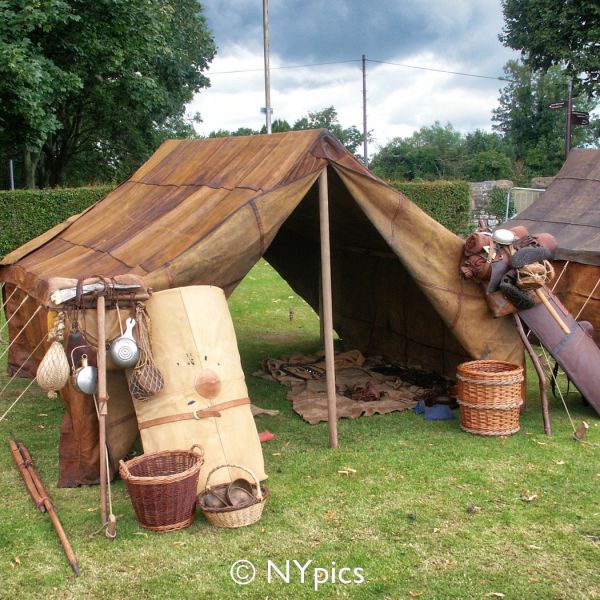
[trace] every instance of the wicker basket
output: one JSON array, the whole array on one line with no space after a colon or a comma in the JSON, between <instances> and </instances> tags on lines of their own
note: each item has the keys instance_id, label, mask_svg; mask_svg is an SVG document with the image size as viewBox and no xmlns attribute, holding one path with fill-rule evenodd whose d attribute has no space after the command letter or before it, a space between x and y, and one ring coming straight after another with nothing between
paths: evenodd
<instances>
[{"instance_id":1,"label":"wicker basket","mask_svg":"<svg viewBox=\"0 0 600 600\"><path fill-rule=\"evenodd\" d=\"M515 364L491 360L477 360L460 364L457 369L458 389L458 400L461 416L461 428L466 432L486 436L507 436L518 432L520 428L519 420L520 408L523 403L522 396L523 368Z\"/></svg>"},{"instance_id":2,"label":"wicker basket","mask_svg":"<svg viewBox=\"0 0 600 600\"><path fill-rule=\"evenodd\" d=\"M195 503L200 469L204 461L202 448L196 444L189 450L161 451L140 456L126 462L120 461L119 473L126 484L136 515L141 527L157 532L177 531L190 525L195 515Z\"/></svg>"},{"instance_id":3,"label":"wicker basket","mask_svg":"<svg viewBox=\"0 0 600 600\"><path fill-rule=\"evenodd\" d=\"M198 505L201 509L209 523L216 527L225 528L238 528L253 524L261 518L264 506L269 495L268 488L261 486L254 473L246 467L235 464L230 465L220 465L211 470L207 478L207 488L198 496ZM210 487L208 485L211 476L218 470L227 467L234 467L245 471L250 474L254 482L254 488L256 491L256 500L254 503L240 507L233 506L218 508L207 507L203 505L203 500L206 495L214 491L218 492L227 488L229 484L226 483Z\"/></svg>"}]
</instances>

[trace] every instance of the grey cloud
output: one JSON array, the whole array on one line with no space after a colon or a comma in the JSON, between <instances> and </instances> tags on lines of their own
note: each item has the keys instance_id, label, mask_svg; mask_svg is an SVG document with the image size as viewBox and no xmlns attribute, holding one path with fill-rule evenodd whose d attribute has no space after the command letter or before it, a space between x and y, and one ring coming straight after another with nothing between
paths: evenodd
<instances>
[{"instance_id":1,"label":"grey cloud","mask_svg":"<svg viewBox=\"0 0 600 600\"><path fill-rule=\"evenodd\" d=\"M505 52L497 38L502 26L500 0L343 0L269 0L271 52L287 64L358 59L363 52L370 58L385 60L406 58L427 51L468 66L479 74L493 68L492 74L499 74ZM221 52L225 52L229 44L242 44L250 48L262 48L262 2L258 0L208 0L204 5L207 18Z\"/></svg>"}]
</instances>

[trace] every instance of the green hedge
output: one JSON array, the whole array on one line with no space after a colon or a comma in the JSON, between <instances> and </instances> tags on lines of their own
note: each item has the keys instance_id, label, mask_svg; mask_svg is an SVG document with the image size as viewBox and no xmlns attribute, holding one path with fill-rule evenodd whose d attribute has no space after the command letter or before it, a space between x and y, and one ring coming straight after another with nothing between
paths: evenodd
<instances>
[{"instance_id":1,"label":"green hedge","mask_svg":"<svg viewBox=\"0 0 600 600\"><path fill-rule=\"evenodd\" d=\"M114 186L96 186L96 187L52 189L44 190L30 190L4 191L0 192L0 256L3 256L73 215L82 211L106 195L112 190Z\"/></svg>"},{"instance_id":2,"label":"green hedge","mask_svg":"<svg viewBox=\"0 0 600 600\"><path fill-rule=\"evenodd\" d=\"M12 192L6 191L0 192L0 256L3 256L73 215L82 211L111 191L113 186L99 186L86 188L39 190L20 190ZM468 184L464 182L437 181L433 182L403 182L393 181L388 183L402 192L430 215L449 229L457 233L466 233L469 229L469 209L470 205Z\"/></svg>"},{"instance_id":3,"label":"green hedge","mask_svg":"<svg viewBox=\"0 0 600 600\"><path fill-rule=\"evenodd\" d=\"M470 205L469 183L462 181L405 182L401 181L387 181L388 184L402 192L428 214L448 229L458 234L469 233Z\"/></svg>"}]
</instances>

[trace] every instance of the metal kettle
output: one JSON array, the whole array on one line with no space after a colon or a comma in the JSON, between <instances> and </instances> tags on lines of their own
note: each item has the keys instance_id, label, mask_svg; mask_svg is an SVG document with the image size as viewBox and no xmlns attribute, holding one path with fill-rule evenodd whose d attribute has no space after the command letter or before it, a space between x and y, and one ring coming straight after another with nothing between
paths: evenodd
<instances>
[{"instance_id":1,"label":"metal kettle","mask_svg":"<svg viewBox=\"0 0 600 600\"><path fill-rule=\"evenodd\" d=\"M81 358L81 366L74 371L72 378L73 385L76 390L85 394L95 394L97 390L97 380L98 382L97 368L92 366L88 365L88 358L86 354L83 354Z\"/></svg>"},{"instance_id":2,"label":"metal kettle","mask_svg":"<svg viewBox=\"0 0 600 600\"><path fill-rule=\"evenodd\" d=\"M139 359L140 353L139 347L134 338L133 333L133 329L137 322L132 318L126 319L126 330L121 336L112 341L109 350L110 358L117 367L125 369L134 367L137 363Z\"/></svg>"}]
</instances>

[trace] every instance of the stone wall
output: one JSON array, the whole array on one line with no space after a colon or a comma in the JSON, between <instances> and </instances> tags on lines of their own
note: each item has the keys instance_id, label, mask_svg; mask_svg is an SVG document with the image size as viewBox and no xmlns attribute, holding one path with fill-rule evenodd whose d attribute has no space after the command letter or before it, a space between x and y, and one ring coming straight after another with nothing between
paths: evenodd
<instances>
[{"instance_id":1,"label":"stone wall","mask_svg":"<svg viewBox=\"0 0 600 600\"><path fill-rule=\"evenodd\" d=\"M502 188L506 194L513 186L513 182L509 180L496 180L492 181L475 182L469 184L470 191L471 213L471 224L476 226L480 220L487 221L488 225L492 227L496 226L500 222L496 216L491 214L489 208L490 194L492 189L496 187ZM512 190L511 195L511 201L517 213L522 212L536 200L542 192L538 192L529 190ZM530 187L545 190L555 178L552 177L537 177L532 180ZM510 213L509 217L514 216Z\"/></svg>"},{"instance_id":2,"label":"stone wall","mask_svg":"<svg viewBox=\"0 0 600 600\"><path fill-rule=\"evenodd\" d=\"M497 218L489 213L489 198L491 190L496 187L500 187L507 191L513 186L512 180L494 180L492 181L474 182L469 184L471 201L471 223L476 226L480 219L486 220L492 227L498 224Z\"/></svg>"}]
</instances>

